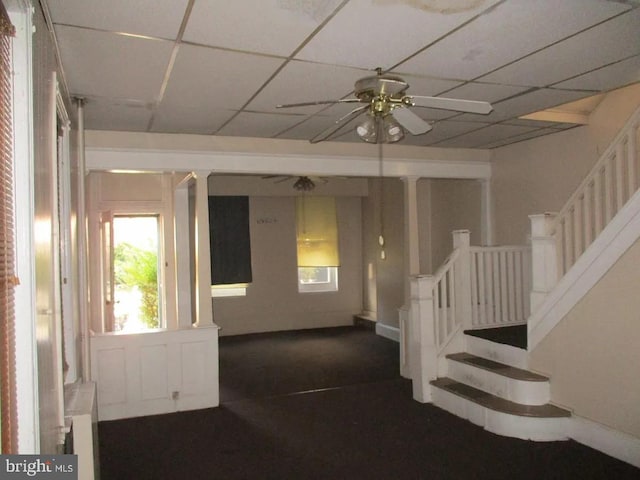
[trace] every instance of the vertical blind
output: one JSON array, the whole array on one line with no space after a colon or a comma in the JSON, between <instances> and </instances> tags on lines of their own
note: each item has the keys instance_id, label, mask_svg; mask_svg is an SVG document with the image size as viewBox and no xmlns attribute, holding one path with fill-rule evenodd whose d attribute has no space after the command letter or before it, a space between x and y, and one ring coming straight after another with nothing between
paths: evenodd
<instances>
[{"instance_id":1,"label":"vertical blind","mask_svg":"<svg viewBox=\"0 0 640 480\"><path fill-rule=\"evenodd\" d=\"M15 274L14 233L14 198L12 106L12 84L11 37L15 35L15 30L11 23L3 3L0 1L0 155L1 159L0 172L0 340L1 353L0 358L1 398L1 445L3 454L17 453L17 416L15 359L15 321L14 290L17 280Z\"/></svg>"},{"instance_id":2,"label":"vertical blind","mask_svg":"<svg viewBox=\"0 0 640 480\"><path fill-rule=\"evenodd\" d=\"M308 196L304 195L296 198L296 213L297 245L298 267L339 267L338 233L335 198L326 196Z\"/></svg>"}]
</instances>

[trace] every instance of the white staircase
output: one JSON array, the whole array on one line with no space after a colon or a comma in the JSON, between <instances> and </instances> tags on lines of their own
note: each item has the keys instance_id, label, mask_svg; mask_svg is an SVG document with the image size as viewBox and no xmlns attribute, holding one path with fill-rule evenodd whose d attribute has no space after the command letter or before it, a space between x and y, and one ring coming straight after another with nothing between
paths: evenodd
<instances>
[{"instance_id":1,"label":"white staircase","mask_svg":"<svg viewBox=\"0 0 640 480\"><path fill-rule=\"evenodd\" d=\"M550 404L550 384L548 378L525 369L512 366L512 362L521 365L526 362L526 350L465 335L465 339L470 339L465 352L446 355L446 374L430 382L432 390L432 402L437 406L497 434L513 437L540 441L563 440L567 438L565 421L570 416L570 412Z\"/></svg>"},{"instance_id":2,"label":"white staircase","mask_svg":"<svg viewBox=\"0 0 640 480\"><path fill-rule=\"evenodd\" d=\"M640 236L640 156L637 146L640 136L640 110L638 108L559 214L532 215L532 247L470 247L468 231L454 231L454 251L434 275L419 275L411 279L411 310L403 333L409 376L413 381L414 398L421 402L429 402L500 435L540 441L560 440L569 438L571 412L551 404L550 379L528 370L528 349L498 343L463 333L467 331L519 325L528 330L528 347L532 349L607 270Z\"/></svg>"}]
</instances>

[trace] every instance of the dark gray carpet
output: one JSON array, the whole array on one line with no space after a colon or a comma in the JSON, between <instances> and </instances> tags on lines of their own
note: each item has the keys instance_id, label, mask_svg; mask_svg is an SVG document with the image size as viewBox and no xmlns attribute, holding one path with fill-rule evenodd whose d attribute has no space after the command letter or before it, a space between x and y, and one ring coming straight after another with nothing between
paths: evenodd
<instances>
[{"instance_id":1,"label":"dark gray carpet","mask_svg":"<svg viewBox=\"0 0 640 480\"><path fill-rule=\"evenodd\" d=\"M411 382L397 377L397 344L358 329L329 329L325 338L317 331L238 337L221 341L221 375L226 391L226 400L219 408L100 423L99 428L102 480L141 479L364 479L640 479L639 470L572 441L539 443L516 440L495 435L430 405L419 404L411 399ZM303 393L291 393L297 388L307 390L325 389ZM380 362L387 357L392 367Z\"/></svg>"}]
</instances>

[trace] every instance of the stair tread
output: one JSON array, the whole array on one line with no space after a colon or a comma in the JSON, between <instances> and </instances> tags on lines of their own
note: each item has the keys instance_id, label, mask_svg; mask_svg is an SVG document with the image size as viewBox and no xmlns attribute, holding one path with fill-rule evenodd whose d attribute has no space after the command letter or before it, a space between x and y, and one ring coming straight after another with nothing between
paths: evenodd
<instances>
[{"instance_id":1,"label":"stair tread","mask_svg":"<svg viewBox=\"0 0 640 480\"><path fill-rule=\"evenodd\" d=\"M513 326L508 326L480 329L475 329L465 330L464 334L480 338L492 342L511 346L517 348L526 350L527 346L527 325L515 325Z\"/></svg>"},{"instance_id":2,"label":"stair tread","mask_svg":"<svg viewBox=\"0 0 640 480\"><path fill-rule=\"evenodd\" d=\"M442 377L430 382L430 384L467 399L492 410L513 415L541 418L559 418L572 416L569 411L551 404L539 405L525 405L506 400L468 385L451 379L447 377Z\"/></svg>"},{"instance_id":3,"label":"stair tread","mask_svg":"<svg viewBox=\"0 0 640 480\"><path fill-rule=\"evenodd\" d=\"M544 382L549 380L548 377L526 370L514 367L465 352L461 352L447 355L446 358L480 368L486 370L517 380L537 382Z\"/></svg>"}]
</instances>

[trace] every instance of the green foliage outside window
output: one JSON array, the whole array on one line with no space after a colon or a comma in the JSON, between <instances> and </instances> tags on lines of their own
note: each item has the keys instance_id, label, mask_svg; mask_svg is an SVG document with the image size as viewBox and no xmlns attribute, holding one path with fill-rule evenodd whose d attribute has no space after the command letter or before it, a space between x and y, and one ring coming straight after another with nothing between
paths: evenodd
<instances>
[{"instance_id":1,"label":"green foliage outside window","mask_svg":"<svg viewBox=\"0 0 640 480\"><path fill-rule=\"evenodd\" d=\"M157 273L158 263L157 252L153 250L148 250L137 247L125 242L117 245L114 251L114 264L115 284L130 290L136 288L141 292L142 300L140 311L140 320L150 328L159 328L158 303L158 278Z\"/></svg>"}]
</instances>

